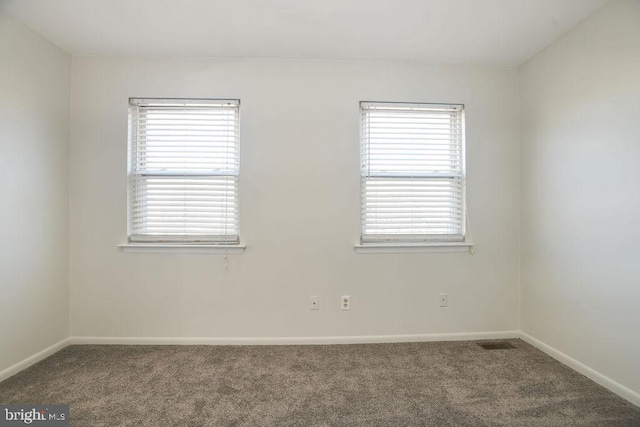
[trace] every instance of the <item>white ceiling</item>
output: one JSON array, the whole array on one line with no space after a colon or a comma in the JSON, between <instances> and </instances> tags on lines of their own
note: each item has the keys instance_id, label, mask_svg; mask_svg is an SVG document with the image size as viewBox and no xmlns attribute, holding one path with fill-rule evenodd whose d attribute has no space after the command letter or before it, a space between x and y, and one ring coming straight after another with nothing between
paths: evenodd
<instances>
[{"instance_id":1,"label":"white ceiling","mask_svg":"<svg viewBox=\"0 0 640 427\"><path fill-rule=\"evenodd\" d=\"M68 52L75 55L131 55L302 58L335 59L410 60L418 61L515 65L521 64L609 0L0 0L7 11Z\"/></svg>"}]
</instances>

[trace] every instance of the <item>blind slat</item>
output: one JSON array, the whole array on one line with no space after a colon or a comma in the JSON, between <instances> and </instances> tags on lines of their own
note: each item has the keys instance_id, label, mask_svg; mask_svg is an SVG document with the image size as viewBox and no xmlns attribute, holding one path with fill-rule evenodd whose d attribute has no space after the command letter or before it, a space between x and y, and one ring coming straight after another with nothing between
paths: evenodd
<instances>
[{"instance_id":1,"label":"blind slat","mask_svg":"<svg viewBox=\"0 0 640 427\"><path fill-rule=\"evenodd\" d=\"M465 231L463 129L464 117L462 105L405 104L391 103L361 103L361 161L362 191L361 234L363 243L378 241L463 240Z\"/></svg>"},{"instance_id":2,"label":"blind slat","mask_svg":"<svg viewBox=\"0 0 640 427\"><path fill-rule=\"evenodd\" d=\"M232 243L238 243L239 107L239 100L168 100L132 99L130 103L129 211L129 236L131 241L144 242L162 241Z\"/></svg>"}]
</instances>

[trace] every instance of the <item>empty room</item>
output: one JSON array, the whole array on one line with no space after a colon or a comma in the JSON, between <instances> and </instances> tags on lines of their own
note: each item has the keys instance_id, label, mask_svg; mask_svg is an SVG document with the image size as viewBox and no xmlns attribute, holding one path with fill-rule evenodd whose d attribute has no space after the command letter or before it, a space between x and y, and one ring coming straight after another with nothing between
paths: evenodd
<instances>
[{"instance_id":1,"label":"empty room","mask_svg":"<svg viewBox=\"0 0 640 427\"><path fill-rule=\"evenodd\" d=\"M640 0L0 0L0 426L640 426Z\"/></svg>"}]
</instances>

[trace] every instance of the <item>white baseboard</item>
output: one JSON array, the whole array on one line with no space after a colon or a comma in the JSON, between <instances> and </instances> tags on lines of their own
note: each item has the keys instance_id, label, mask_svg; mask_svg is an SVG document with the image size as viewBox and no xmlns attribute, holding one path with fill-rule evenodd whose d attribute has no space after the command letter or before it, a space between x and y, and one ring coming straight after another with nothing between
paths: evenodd
<instances>
[{"instance_id":1,"label":"white baseboard","mask_svg":"<svg viewBox=\"0 0 640 427\"><path fill-rule=\"evenodd\" d=\"M71 345L106 344L133 345L304 345L337 344L391 343L445 341L458 341L492 339L500 339L519 338L520 331L496 331L491 332L447 333L398 335L352 336L295 337L165 337L99 337L73 336L69 338Z\"/></svg>"},{"instance_id":2,"label":"white baseboard","mask_svg":"<svg viewBox=\"0 0 640 427\"><path fill-rule=\"evenodd\" d=\"M521 339L539 349L550 356L606 388L637 406L640 406L640 394L628 388L606 376L556 349L524 332L520 331L520 337Z\"/></svg>"},{"instance_id":3,"label":"white baseboard","mask_svg":"<svg viewBox=\"0 0 640 427\"><path fill-rule=\"evenodd\" d=\"M65 338L59 342L27 358L1 371L0 372L0 381L3 381L23 370L48 357L56 353L69 345L69 339Z\"/></svg>"}]
</instances>

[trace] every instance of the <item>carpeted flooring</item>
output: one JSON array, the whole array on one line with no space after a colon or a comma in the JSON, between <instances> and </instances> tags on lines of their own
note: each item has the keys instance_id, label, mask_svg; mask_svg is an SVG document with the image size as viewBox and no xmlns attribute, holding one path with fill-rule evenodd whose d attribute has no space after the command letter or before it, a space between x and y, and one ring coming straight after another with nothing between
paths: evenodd
<instances>
[{"instance_id":1,"label":"carpeted flooring","mask_svg":"<svg viewBox=\"0 0 640 427\"><path fill-rule=\"evenodd\" d=\"M509 341L516 348L508 350L483 350L475 341L357 345L304 346L71 346L0 384L0 403L69 403L72 426L228 426L232 425L269 426L355 425L372 426L574 426L640 426L640 409L518 339Z\"/></svg>"}]
</instances>

